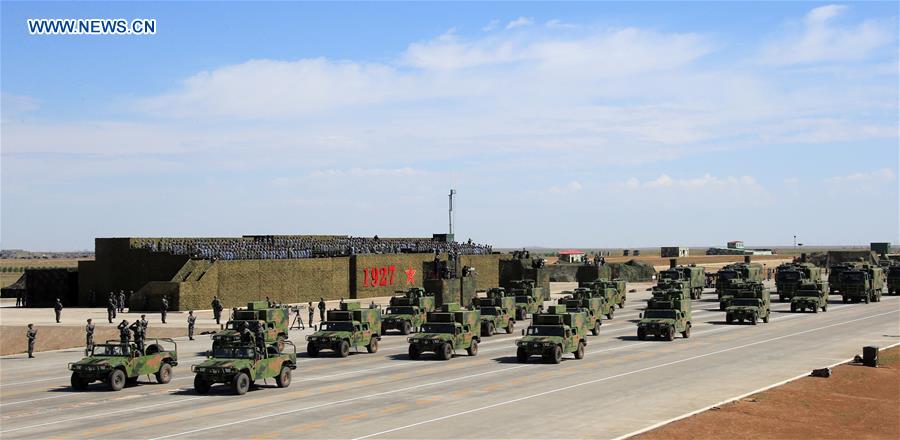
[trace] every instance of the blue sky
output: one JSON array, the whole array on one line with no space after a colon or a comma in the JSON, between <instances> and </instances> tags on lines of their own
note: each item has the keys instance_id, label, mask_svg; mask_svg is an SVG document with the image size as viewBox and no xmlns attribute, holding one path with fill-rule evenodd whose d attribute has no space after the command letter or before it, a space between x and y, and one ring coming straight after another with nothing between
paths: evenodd
<instances>
[{"instance_id":1,"label":"blue sky","mask_svg":"<svg viewBox=\"0 0 900 440\"><path fill-rule=\"evenodd\" d=\"M0 246L41 250L87 249L98 236L226 236L259 233L344 233L356 235L426 235L446 229L446 192L457 187L457 235L501 246L592 246L712 245L739 238L751 245L789 244L796 233L806 245L900 241L898 210L898 3L292 3L2 3L0 175ZM27 18L156 18L156 36L31 36L26 29Z\"/></svg>"}]
</instances>

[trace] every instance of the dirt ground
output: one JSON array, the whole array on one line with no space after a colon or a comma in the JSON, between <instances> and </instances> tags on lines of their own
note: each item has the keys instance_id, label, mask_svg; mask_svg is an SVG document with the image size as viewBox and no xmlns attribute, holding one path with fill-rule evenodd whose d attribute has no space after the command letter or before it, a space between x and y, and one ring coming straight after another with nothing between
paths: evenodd
<instances>
[{"instance_id":1,"label":"dirt ground","mask_svg":"<svg viewBox=\"0 0 900 440\"><path fill-rule=\"evenodd\" d=\"M772 389L667 425L636 437L643 440L682 438L705 439L848 439L896 439L900 437L900 346L880 352L880 364L878 368L847 364L834 368L831 378L806 377Z\"/></svg>"},{"instance_id":2,"label":"dirt ground","mask_svg":"<svg viewBox=\"0 0 900 440\"><path fill-rule=\"evenodd\" d=\"M59 326L37 326L38 333L35 345L35 352L75 347L83 347L85 343L84 330L83 326L74 326L63 325ZM16 326L2 325L0 329L0 355L23 353L27 352L27 343L25 335L26 330L25 326ZM187 336L186 326L153 329L152 325L149 329L147 338L162 337L178 337ZM94 339L96 343L112 339L118 340L119 336L118 330L114 328L102 328L98 326L95 330ZM195 333L199 334L206 329L196 328Z\"/></svg>"}]
</instances>

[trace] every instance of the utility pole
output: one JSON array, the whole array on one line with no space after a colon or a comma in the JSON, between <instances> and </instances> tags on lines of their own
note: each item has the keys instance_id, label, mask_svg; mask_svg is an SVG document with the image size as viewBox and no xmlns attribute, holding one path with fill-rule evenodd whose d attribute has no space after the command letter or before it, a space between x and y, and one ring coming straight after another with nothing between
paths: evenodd
<instances>
[{"instance_id":1,"label":"utility pole","mask_svg":"<svg viewBox=\"0 0 900 440\"><path fill-rule=\"evenodd\" d=\"M793 235L794 243L794 250L796 254L797 248L797 236L795 235Z\"/></svg>"},{"instance_id":2,"label":"utility pole","mask_svg":"<svg viewBox=\"0 0 900 440\"><path fill-rule=\"evenodd\" d=\"M449 233L452 237L453 233L453 198L456 193L456 189L451 189L449 195L449 210L448 214L449 220Z\"/></svg>"}]
</instances>

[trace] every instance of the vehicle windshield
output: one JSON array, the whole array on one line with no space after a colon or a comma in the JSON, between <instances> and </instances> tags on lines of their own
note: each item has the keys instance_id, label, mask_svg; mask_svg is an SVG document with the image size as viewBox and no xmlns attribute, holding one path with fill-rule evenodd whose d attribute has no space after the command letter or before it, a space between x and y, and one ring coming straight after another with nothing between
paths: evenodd
<instances>
[{"instance_id":1,"label":"vehicle windshield","mask_svg":"<svg viewBox=\"0 0 900 440\"><path fill-rule=\"evenodd\" d=\"M859 272L846 272L841 274L841 278L839 279L846 281L863 281L865 277L863 273Z\"/></svg>"},{"instance_id":2,"label":"vehicle windshield","mask_svg":"<svg viewBox=\"0 0 900 440\"><path fill-rule=\"evenodd\" d=\"M759 300L754 298L738 298L733 300L732 305L739 306L758 306L759 304Z\"/></svg>"},{"instance_id":3,"label":"vehicle windshield","mask_svg":"<svg viewBox=\"0 0 900 440\"><path fill-rule=\"evenodd\" d=\"M409 306L392 306L388 308L388 314L415 314L416 312L414 308Z\"/></svg>"},{"instance_id":4,"label":"vehicle windshield","mask_svg":"<svg viewBox=\"0 0 900 440\"><path fill-rule=\"evenodd\" d=\"M530 326L527 330L527 335L540 336L557 336L562 337L565 333L565 329L560 326Z\"/></svg>"},{"instance_id":5,"label":"vehicle windshield","mask_svg":"<svg viewBox=\"0 0 900 440\"><path fill-rule=\"evenodd\" d=\"M515 298L515 302L520 303L528 303L530 298L529 296L525 295L517 295Z\"/></svg>"},{"instance_id":6,"label":"vehicle windshield","mask_svg":"<svg viewBox=\"0 0 900 440\"><path fill-rule=\"evenodd\" d=\"M736 272L732 271L725 271L719 273L718 276L719 279L724 281L733 279L737 277L738 275Z\"/></svg>"},{"instance_id":7,"label":"vehicle windshield","mask_svg":"<svg viewBox=\"0 0 900 440\"><path fill-rule=\"evenodd\" d=\"M130 354L130 350L128 346L116 345L94 345L93 356L126 356Z\"/></svg>"},{"instance_id":8,"label":"vehicle windshield","mask_svg":"<svg viewBox=\"0 0 900 440\"><path fill-rule=\"evenodd\" d=\"M676 319L676 314L675 310L651 310L653 309L644 311L644 318L657 319Z\"/></svg>"},{"instance_id":9,"label":"vehicle windshield","mask_svg":"<svg viewBox=\"0 0 900 440\"><path fill-rule=\"evenodd\" d=\"M480 311L482 315L497 315L497 309L494 307L484 307L486 308L481 308Z\"/></svg>"},{"instance_id":10,"label":"vehicle windshield","mask_svg":"<svg viewBox=\"0 0 900 440\"><path fill-rule=\"evenodd\" d=\"M422 333L453 333L455 325L451 323L425 323L422 328Z\"/></svg>"},{"instance_id":11,"label":"vehicle windshield","mask_svg":"<svg viewBox=\"0 0 900 440\"><path fill-rule=\"evenodd\" d=\"M326 321L320 325L320 331L345 331L352 332L354 329L354 323L347 321Z\"/></svg>"},{"instance_id":12,"label":"vehicle windshield","mask_svg":"<svg viewBox=\"0 0 900 440\"><path fill-rule=\"evenodd\" d=\"M788 281L792 281L799 280L801 277L799 272L796 272L792 271L790 272L781 272L778 274L778 278L782 280Z\"/></svg>"},{"instance_id":13,"label":"vehicle windshield","mask_svg":"<svg viewBox=\"0 0 900 440\"><path fill-rule=\"evenodd\" d=\"M252 347L242 347L222 346L214 347L213 352L213 358L251 359L255 357L255 349Z\"/></svg>"},{"instance_id":14,"label":"vehicle windshield","mask_svg":"<svg viewBox=\"0 0 900 440\"><path fill-rule=\"evenodd\" d=\"M659 278L662 279L669 278L667 279L677 280L679 279L681 274L678 271L674 270L665 270L660 273Z\"/></svg>"}]
</instances>

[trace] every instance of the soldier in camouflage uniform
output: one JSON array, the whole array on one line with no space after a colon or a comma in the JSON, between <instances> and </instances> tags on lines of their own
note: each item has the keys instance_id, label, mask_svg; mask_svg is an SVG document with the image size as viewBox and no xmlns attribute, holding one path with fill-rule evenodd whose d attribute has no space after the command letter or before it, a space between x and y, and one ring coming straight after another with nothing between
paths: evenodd
<instances>
[{"instance_id":1,"label":"soldier in camouflage uniform","mask_svg":"<svg viewBox=\"0 0 900 440\"><path fill-rule=\"evenodd\" d=\"M27 344L28 350L28 358L34 358L33 354L36 336L37 332L34 328L32 323L27 324L27 330L26 334L28 345Z\"/></svg>"},{"instance_id":2,"label":"soldier in camouflage uniform","mask_svg":"<svg viewBox=\"0 0 900 440\"><path fill-rule=\"evenodd\" d=\"M161 321L164 325L166 323L166 319L168 307L169 306L167 297L164 296L161 301Z\"/></svg>"},{"instance_id":3,"label":"soldier in camouflage uniform","mask_svg":"<svg viewBox=\"0 0 900 440\"><path fill-rule=\"evenodd\" d=\"M126 297L124 291L125 290L120 290L118 299L119 311L120 312L124 313Z\"/></svg>"},{"instance_id":4,"label":"soldier in camouflage uniform","mask_svg":"<svg viewBox=\"0 0 900 440\"><path fill-rule=\"evenodd\" d=\"M85 356L89 356L93 348L94 343L93 340L93 336L95 328L94 324L92 323L92 319L87 319L87 324L85 328L86 343Z\"/></svg>"},{"instance_id":5,"label":"soldier in camouflage uniform","mask_svg":"<svg viewBox=\"0 0 900 440\"><path fill-rule=\"evenodd\" d=\"M130 341L130 335L129 324L127 320L122 320L117 327L120 333L120 340L123 345L127 345Z\"/></svg>"},{"instance_id":6,"label":"soldier in camouflage uniform","mask_svg":"<svg viewBox=\"0 0 900 440\"><path fill-rule=\"evenodd\" d=\"M265 332L264 325L257 322L256 324L255 339L258 353L261 357L265 352Z\"/></svg>"},{"instance_id":7,"label":"soldier in camouflage uniform","mask_svg":"<svg viewBox=\"0 0 900 440\"><path fill-rule=\"evenodd\" d=\"M220 325L221 313L224 307L219 299L215 295L211 304L214 315L215 320L217 325Z\"/></svg>"},{"instance_id":8,"label":"soldier in camouflage uniform","mask_svg":"<svg viewBox=\"0 0 900 440\"><path fill-rule=\"evenodd\" d=\"M308 313L309 321L308 323L311 328L313 326L314 312L314 307L312 301L308 301Z\"/></svg>"},{"instance_id":9,"label":"soldier in camouflage uniform","mask_svg":"<svg viewBox=\"0 0 900 440\"><path fill-rule=\"evenodd\" d=\"M196 318L193 313L193 310L189 310L189 315L187 319L188 325L188 332L189 340L194 340L194 336L193 338L194 333Z\"/></svg>"},{"instance_id":10,"label":"soldier in camouflage uniform","mask_svg":"<svg viewBox=\"0 0 900 440\"><path fill-rule=\"evenodd\" d=\"M142 324L140 320L137 320L128 327L132 331L137 350L142 356L144 352L144 345L145 329Z\"/></svg>"},{"instance_id":11,"label":"soldier in camouflage uniform","mask_svg":"<svg viewBox=\"0 0 900 440\"><path fill-rule=\"evenodd\" d=\"M56 301L54 307L56 323L60 323L61 313L63 306L59 298L56 298Z\"/></svg>"},{"instance_id":12,"label":"soldier in camouflage uniform","mask_svg":"<svg viewBox=\"0 0 900 440\"><path fill-rule=\"evenodd\" d=\"M116 317L116 303L112 293L110 293L108 297L107 312L110 325Z\"/></svg>"},{"instance_id":13,"label":"soldier in camouflage uniform","mask_svg":"<svg viewBox=\"0 0 900 440\"><path fill-rule=\"evenodd\" d=\"M320 302L319 300L318 306L320 317L320 322L324 322L325 321L325 317L326 305L324 299L325 298L320 297Z\"/></svg>"}]
</instances>

